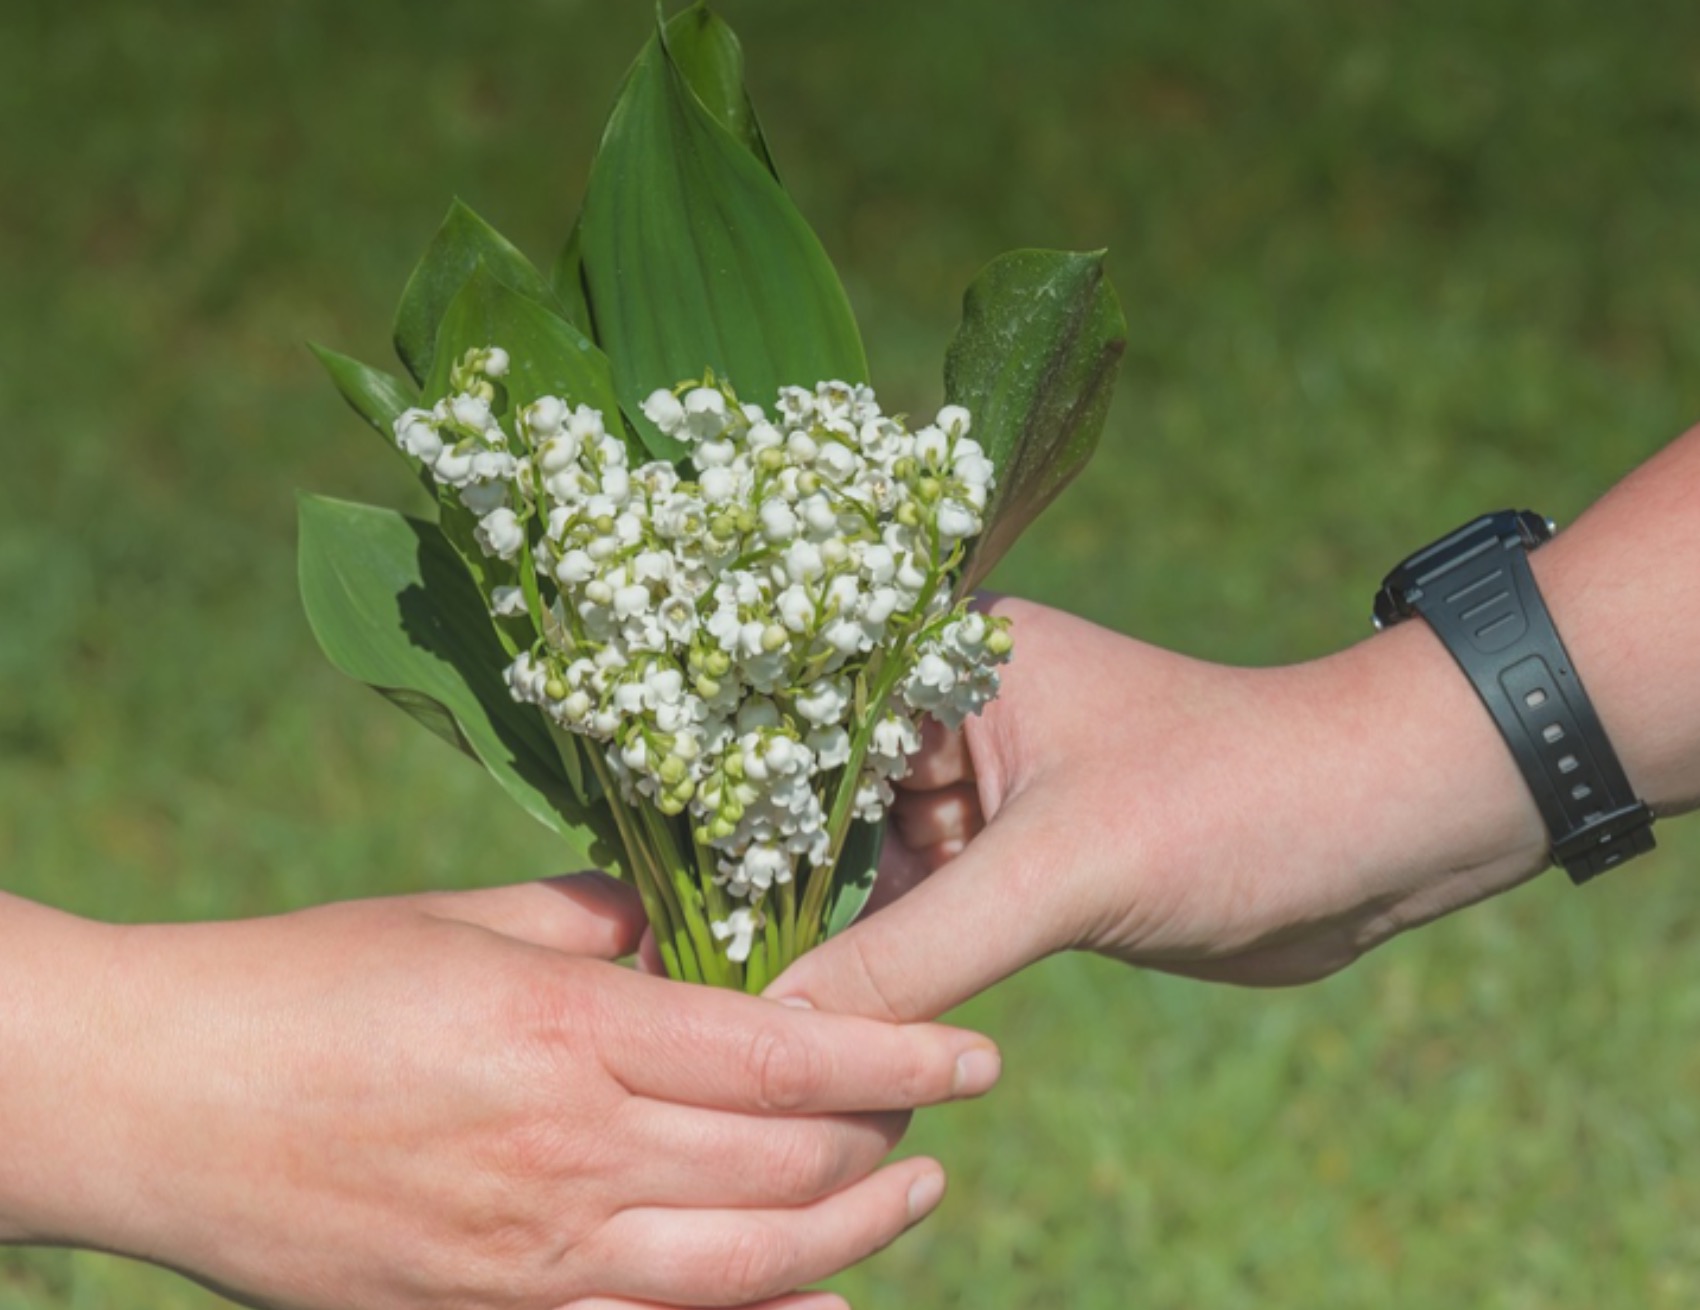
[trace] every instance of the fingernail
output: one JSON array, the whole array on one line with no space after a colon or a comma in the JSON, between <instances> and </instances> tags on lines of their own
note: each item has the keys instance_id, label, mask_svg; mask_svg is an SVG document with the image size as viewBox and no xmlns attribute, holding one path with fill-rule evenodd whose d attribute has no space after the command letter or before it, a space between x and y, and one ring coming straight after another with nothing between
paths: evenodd
<instances>
[{"instance_id":1,"label":"fingernail","mask_svg":"<svg viewBox=\"0 0 1700 1310\"><path fill-rule=\"evenodd\" d=\"M928 1214L939 1204L945 1190L945 1180L942 1172L935 1169L924 1174L912 1183L907 1195L908 1218L911 1223L917 1222Z\"/></svg>"},{"instance_id":2,"label":"fingernail","mask_svg":"<svg viewBox=\"0 0 1700 1310\"><path fill-rule=\"evenodd\" d=\"M1001 1072L1001 1057L994 1047L979 1046L960 1054L956 1061L952 1094L962 1097L978 1096L989 1090L997 1082Z\"/></svg>"},{"instance_id":3,"label":"fingernail","mask_svg":"<svg viewBox=\"0 0 1700 1310\"><path fill-rule=\"evenodd\" d=\"M811 1010L815 1008L809 1000L801 996L785 996L778 999L778 1003L787 1007L807 1010Z\"/></svg>"}]
</instances>

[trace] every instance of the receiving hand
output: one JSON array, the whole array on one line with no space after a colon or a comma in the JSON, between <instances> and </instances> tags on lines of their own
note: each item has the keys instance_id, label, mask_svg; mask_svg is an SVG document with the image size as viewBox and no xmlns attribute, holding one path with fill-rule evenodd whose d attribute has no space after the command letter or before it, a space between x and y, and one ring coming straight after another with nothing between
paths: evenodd
<instances>
[{"instance_id":1,"label":"receiving hand","mask_svg":"<svg viewBox=\"0 0 1700 1310\"><path fill-rule=\"evenodd\" d=\"M127 928L82 924L57 958L92 980L88 1003L43 1024L0 1104L13 1176L0 1182L0 1228L24 1239L99 1247L169 1265L255 1306L383 1309L446 1305L513 1310L614 1310L639 1304L837 1306L836 1298L764 1301L865 1258L934 1208L944 1183L937 1163L913 1158L870 1173L903 1133L911 1107L983 1092L996 1077L996 1052L982 1037L933 1025L900 1026L824 1014L641 975L607 962L633 949L644 922L635 898L610 880L590 875L499 890L341 904L254 922Z\"/></svg>"}]
</instances>

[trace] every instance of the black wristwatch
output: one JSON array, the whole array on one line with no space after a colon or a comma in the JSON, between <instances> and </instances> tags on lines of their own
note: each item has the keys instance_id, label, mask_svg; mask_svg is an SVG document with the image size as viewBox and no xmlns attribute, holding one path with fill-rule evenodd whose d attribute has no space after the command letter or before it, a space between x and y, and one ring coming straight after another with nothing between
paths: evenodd
<instances>
[{"instance_id":1,"label":"black wristwatch","mask_svg":"<svg viewBox=\"0 0 1700 1310\"><path fill-rule=\"evenodd\" d=\"M1652 810L1637 799L1565 649L1533 577L1527 554L1554 534L1551 522L1529 511L1506 510L1477 519L1406 559L1387 575L1373 609L1378 630L1420 614L1452 654L1490 712L1530 788L1551 837L1552 857L1577 885L1654 848Z\"/></svg>"}]
</instances>

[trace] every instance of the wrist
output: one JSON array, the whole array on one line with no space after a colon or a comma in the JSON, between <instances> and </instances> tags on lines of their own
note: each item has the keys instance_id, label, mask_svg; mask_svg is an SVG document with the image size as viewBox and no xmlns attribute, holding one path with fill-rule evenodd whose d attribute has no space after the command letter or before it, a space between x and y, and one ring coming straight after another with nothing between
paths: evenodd
<instances>
[{"instance_id":1,"label":"wrist","mask_svg":"<svg viewBox=\"0 0 1700 1310\"><path fill-rule=\"evenodd\" d=\"M6 1143L6 1167L0 1170L0 1243L98 1245L101 1220L116 1169L109 1151L116 1109L111 1098L117 1033L112 985L120 929L0 894L0 996L0 1066L8 1071L0 1083L0 1140Z\"/></svg>"},{"instance_id":2,"label":"wrist","mask_svg":"<svg viewBox=\"0 0 1700 1310\"><path fill-rule=\"evenodd\" d=\"M1063 731L1066 741L1092 740L1106 718L1142 725L1161 750L1131 739L1112 768L1095 762L1089 787L1105 776L1135 797L1114 863L1122 877L1088 883L1081 943L1126 959L1205 977L1262 984L1308 981L1339 969L1395 933L1513 886L1546 866L1545 834L1531 796L1489 715L1444 648L1425 626L1411 623L1315 662L1272 669L1235 668L1187 659L1122 638L1102 677L1085 656L1075 684L1125 687L1124 698L1107 709L1097 700ZM1010 785L996 767L995 748L975 755L984 808L995 816Z\"/></svg>"},{"instance_id":3,"label":"wrist","mask_svg":"<svg viewBox=\"0 0 1700 1310\"><path fill-rule=\"evenodd\" d=\"M1361 951L1398 932L1511 888L1548 867L1548 837L1533 799L1511 753L1471 684L1426 624L1413 621L1312 665L1331 738L1340 748L1327 765L1344 844L1331 861Z\"/></svg>"}]
</instances>

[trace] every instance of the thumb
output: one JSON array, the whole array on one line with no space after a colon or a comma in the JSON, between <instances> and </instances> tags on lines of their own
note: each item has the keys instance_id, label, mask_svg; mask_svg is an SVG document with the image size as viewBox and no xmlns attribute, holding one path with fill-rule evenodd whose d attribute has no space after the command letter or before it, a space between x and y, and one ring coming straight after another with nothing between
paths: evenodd
<instances>
[{"instance_id":1,"label":"thumb","mask_svg":"<svg viewBox=\"0 0 1700 1310\"><path fill-rule=\"evenodd\" d=\"M434 893L419 898L426 913L478 926L520 941L569 954L615 959L635 952L648 923L636 891L602 872L585 872L503 887L462 892Z\"/></svg>"},{"instance_id":2,"label":"thumb","mask_svg":"<svg viewBox=\"0 0 1700 1310\"><path fill-rule=\"evenodd\" d=\"M1042 825L1008 808L954 859L906 894L800 958L764 991L768 998L810 1004L822 1010L904 1022L933 1018L1064 944L1070 938L1047 907L1061 885L1051 866L1055 844L1046 840Z\"/></svg>"}]
</instances>

